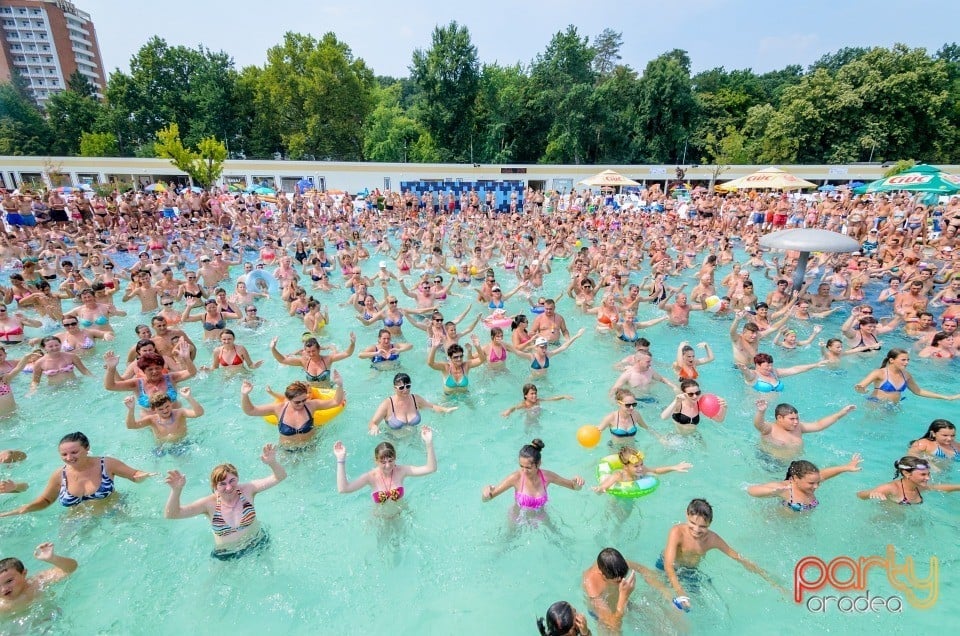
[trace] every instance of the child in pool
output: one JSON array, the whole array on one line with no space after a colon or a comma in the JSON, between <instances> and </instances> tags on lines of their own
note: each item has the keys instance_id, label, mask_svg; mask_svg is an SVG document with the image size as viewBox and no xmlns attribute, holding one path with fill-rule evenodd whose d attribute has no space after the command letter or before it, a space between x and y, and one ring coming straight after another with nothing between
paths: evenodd
<instances>
[{"instance_id":1,"label":"child in pool","mask_svg":"<svg viewBox=\"0 0 960 636\"><path fill-rule=\"evenodd\" d=\"M54 551L54 545L48 541L39 545L33 554L36 559L50 564L54 567L45 570L30 578L22 561L12 557L0 559L0 613L7 613L24 608L31 604L48 585L62 580L77 569L78 565L74 559L58 555Z\"/></svg>"},{"instance_id":2,"label":"child in pool","mask_svg":"<svg viewBox=\"0 0 960 636\"><path fill-rule=\"evenodd\" d=\"M644 466L644 454L630 447L623 447L619 452L619 459L624 467L613 472L608 476L593 490L598 493L603 493L618 482L633 482L649 475L658 475L670 472L686 472L693 465L687 462L682 462L674 465L655 468Z\"/></svg>"}]
</instances>

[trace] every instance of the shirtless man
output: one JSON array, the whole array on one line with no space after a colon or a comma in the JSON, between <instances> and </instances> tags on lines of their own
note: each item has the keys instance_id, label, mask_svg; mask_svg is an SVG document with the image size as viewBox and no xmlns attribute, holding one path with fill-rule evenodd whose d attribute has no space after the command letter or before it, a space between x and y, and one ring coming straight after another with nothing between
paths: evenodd
<instances>
[{"instance_id":1,"label":"shirtless man","mask_svg":"<svg viewBox=\"0 0 960 636\"><path fill-rule=\"evenodd\" d=\"M529 331L531 335L545 337L550 344L559 344L561 341L561 334L565 340L570 340L570 334L563 317L556 313L556 301L550 298L546 298L544 305L544 312L536 317Z\"/></svg>"},{"instance_id":2,"label":"shirtless man","mask_svg":"<svg viewBox=\"0 0 960 636\"><path fill-rule=\"evenodd\" d=\"M688 299L686 294L679 292L674 303L666 303L670 295L658 304L659 308L667 312L668 318L671 325L676 326L685 326L689 325L689 315L691 311L698 310L702 310L702 307L696 307L688 303Z\"/></svg>"},{"instance_id":3,"label":"shirtless man","mask_svg":"<svg viewBox=\"0 0 960 636\"><path fill-rule=\"evenodd\" d=\"M124 303L136 296L140 299L142 313L155 312L159 307L159 297L161 290L151 284L151 275L146 269L132 274L132 281L123 297Z\"/></svg>"},{"instance_id":4,"label":"shirtless man","mask_svg":"<svg viewBox=\"0 0 960 636\"><path fill-rule=\"evenodd\" d=\"M791 459L798 456L803 450L803 435L822 431L831 426L855 409L855 405L847 405L836 412L811 423L801 423L796 407L786 403L778 404L775 409L775 419L772 423L765 421L765 413L769 403L765 399L757 399L753 424L761 436L761 447L779 459Z\"/></svg>"},{"instance_id":5,"label":"shirtless man","mask_svg":"<svg viewBox=\"0 0 960 636\"><path fill-rule=\"evenodd\" d=\"M668 386L675 393L679 392L679 387L652 369L652 355L647 350L637 350L634 355L634 363L619 376L609 393L612 398L620 388L628 386L641 392L646 392L653 381L658 381Z\"/></svg>"},{"instance_id":6,"label":"shirtless man","mask_svg":"<svg viewBox=\"0 0 960 636\"><path fill-rule=\"evenodd\" d=\"M131 395L124 398L124 403L127 408L126 423L126 428L131 429L152 428L157 444L181 442L187 435L186 419L201 417L204 413L204 408L192 397L190 387L182 387L178 391L191 408L174 407L174 403L165 392L159 392L149 397L149 410L139 419L135 418L136 398Z\"/></svg>"},{"instance_id":7,"label":"shirtless man","mask_svg":"<svg viewBox=\"0 0 960 636\"><path fill-rule=\"evenodd\" d=\"M706 578L697 568L701 561L709 550L717 549L741 564L749 571L759 575L776 588L787 595L786 590L761 568L734 550L717 534L709 529L713 518L713 509L705 499L692 499L686 510L687 522L673 526L669 532L666 545L656 566L664 572L677 595L673 600L674 606L687 612L692 605L687 591L681 581L693 592L697 592Z\"/></svg>"},{"instance_id":8,"label":"shirtless man","mask_svg":"<svg viewBox=\"0 0 960 636\"><path fill-rule=\"evenodd\" d=\"M12 557L0 559L0 613L7 613L26 608L43 592L48 585L60 581L76 570L78 566L77 562L73 559L55 554L53 543L47 542L39 545L33 554L36 559L50 564L54 567L45 570L28 579L28 573L22 561Z\"/></svg>"},{"instance_id":9,"label":"shirtless man","mask_svg":"<svg viewBox=\"0 0 960 636\"><path fill-rule=\"evenodd\" d=\"M599 622L613 634L620 634L629 599L635 588L636 580L634 572L640 573L649 584L660 592L669 600L671 596L670 590L659 581L653 571L638 563L626 560L620 552L614 548L605 548L599 554L594 564L584 571L582 578L582 588Z\"/></svg>"}]
</instances>

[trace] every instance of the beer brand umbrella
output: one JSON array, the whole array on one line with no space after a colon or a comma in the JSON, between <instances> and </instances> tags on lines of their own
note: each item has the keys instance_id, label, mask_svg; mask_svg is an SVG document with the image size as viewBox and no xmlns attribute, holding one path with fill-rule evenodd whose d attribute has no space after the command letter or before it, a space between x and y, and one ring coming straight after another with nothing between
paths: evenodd
<instances>
[{"instance_id":1,"label":"beer brand umbrella","mask_svg":"<svg viewBox=\"0 0 960 636\"><path fill-rule=\"evenodd\" d=\"M816 187L816 184L807 181L790 174L780 168L770 167L758 171L746 176L723 183L721 187L726 191L733 189L760 189L783 190L810 188Z\"/></svg>"},{"instance_id":2,"label":"beer brand umbrella","mask_svg":"<svg viewBox=\"0 0 960 636\"><path fill-rule=\"evenodd\" d=\"M612 170L606 170L578 183L591 186L609 187L624 186L640 186L638 182L627 178Z\"/></svg>"},{"instance_id":3,"label":"beer brand umbrella","mask_svg":"<svg viewBox=\"0 0 960 636\"><path fill-rule=\"evenodd\" d=\"M960 192L960 176L947 173L934 166L926 164L919 164L904 172L872 182L866 186L865 193L898 191L919 192L928 192L944 194L954 194Z\"/></svg>"}]
</instances>

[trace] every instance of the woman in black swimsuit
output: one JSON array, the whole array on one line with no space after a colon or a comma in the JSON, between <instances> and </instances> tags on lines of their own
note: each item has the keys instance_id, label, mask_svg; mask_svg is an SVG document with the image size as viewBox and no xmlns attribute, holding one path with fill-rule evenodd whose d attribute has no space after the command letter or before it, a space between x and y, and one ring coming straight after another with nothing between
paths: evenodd
<instances>
[{"instance_id":1,"label":"woman in black swimsuit","mask_svg":"<svg viewBox=\"0 0 960 636\"><path fill-rule=\"evenodd\" d=\"M933 490L943 492L953 492L960 491L960 484L930 484L930 466L927 460L912 456L905 456L894 462L895 472L894 480L870 490L858 491L857 496L861 499L871 499L885 501L893 501L900 505L918 505L923 503L922 491Z\"/></svg>"},{"instance_id":2,"label":"woman in black swimsuit","mask_svg":"<svg viewBox=\"0 0 960 636\"><path fill-rule=\"evenodd\" d=\"M699 403L702 394L698 381L687 379L680 382L680 391L675 400L668 405L661 414L661 419L671 418L675 423L677 432L681 434L690 434L694 432L700 421L701 410ZM719 411L711 419L717 422L722 422L725 418L727 407L726 401L718 397Z\"/></svg>"}]
</instances>

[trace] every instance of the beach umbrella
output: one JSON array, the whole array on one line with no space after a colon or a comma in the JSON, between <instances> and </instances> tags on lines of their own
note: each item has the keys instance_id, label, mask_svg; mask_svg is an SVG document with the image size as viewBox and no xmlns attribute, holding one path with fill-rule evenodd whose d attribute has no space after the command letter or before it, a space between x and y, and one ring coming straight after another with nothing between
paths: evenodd
<instances>
[{"instance_id":1,"label":"beach umbrella","mask_svg":"<svg viewBox=\"0 0 960 636\"><path fill-rule=\"evenodd\" d=\"M53 191L60 193L67 194L75 192L80 189L70 186L61 186L53 189Z\"/></svg>"},{"instance_id":2,"label":"beach umbrella","mask_svg":"<svg viewBox=\"0 0 960 636\"><path fill-rule=\"evenodd\" d=\"M740 178L725 182L721 185L727 190L731 189L760 189L783 190L810 188L817 187L814 183L801 179L778 168L769 167Z\"/></svg>"},{"instance_id":3,"label":"beach umbrella","mask_svg":"<svg viewBox=\"0 0 960 636\"><path fill-rule=\"evenodd\" d=\"M627 178L612 170L606 170L585 180L578 182L584 185L606 187L627 186L640 186L638 182Z\"/></svg>"},{"instance_id":4,"label":"beach umbrella","mask_svg":"<svg viewBox=\"0 0 960 636\"><path fill-rule=\"evenodd\" d=\"M259 195L266 196L276 196L276 191L268 187L260 186L252 189L252 193Z\"/></svg>"},{"instance_id":5,"label":"beach umbrella","mask_svg":"<svg viewBox=\"0 0 960 636\"><path fill-rule=\"evenodd\" d=\"M799 260L794 274L793 289L798 290L802 288L807 264L811 251L835 253L848 253L857 252L860 248L860 242L849 236L836 232L820 229L801 228L779 231L760 237L759 244L763 247L774 249L799 251Z\"/></svg>"},{"instance_id":6,"label":"beach umbrella","mask_svg":"<svg viewBox=\"0 0 960 636\"><path fill-rule=\"evenodd\" d=\"M180 194L189 190L190 192L199 194L203 192L203 189L197 186L192 186L188 187L185 187L180 189Z\"/></svg>"},{"instance_id":7,"label":"beach umbrella","mask_svg":"<svg viewBox=\"0 0 960 636\"><path fill-rule=\"evenodd\" d=\"M919 164L906 171L866 184L865 193L902 191L915 192L932 192L949 195L960 192L960 176L947 173L934 166L926 164Z\"/></svg>"},{"instance_id":8,"label":"beach umbrella","mask_svg":"<svg viewBox=\"0 0 960 636\"><path fill-rule=\"evenodd\" d=\"M144 190L146 192L165 192L166 188L163 184L159 183L154 183L145 187Z\"/></svg>"},{"instance_id":9,"label":"beach umbrella","mask_svg":"<svg viewBox=\"0 0 960 636\"><path fill-rule=\"evenodd\" d=\"M313 182L308 179L300 179L296 184L297 189L299 190L301 194L315 187L314 186Z\"/></svg>"},{"instance_id":10,"label":"beach umbrella","mask_svg":"<svg viewBox=\"0 0 960 636\"><path fill-rule=\"evenodd\" d=\"M837 189L835 185L829 184L825 184L827 185L820 186L817 191L824 192L832 192L836 190Z\"/></svg>"}]
</instances>

